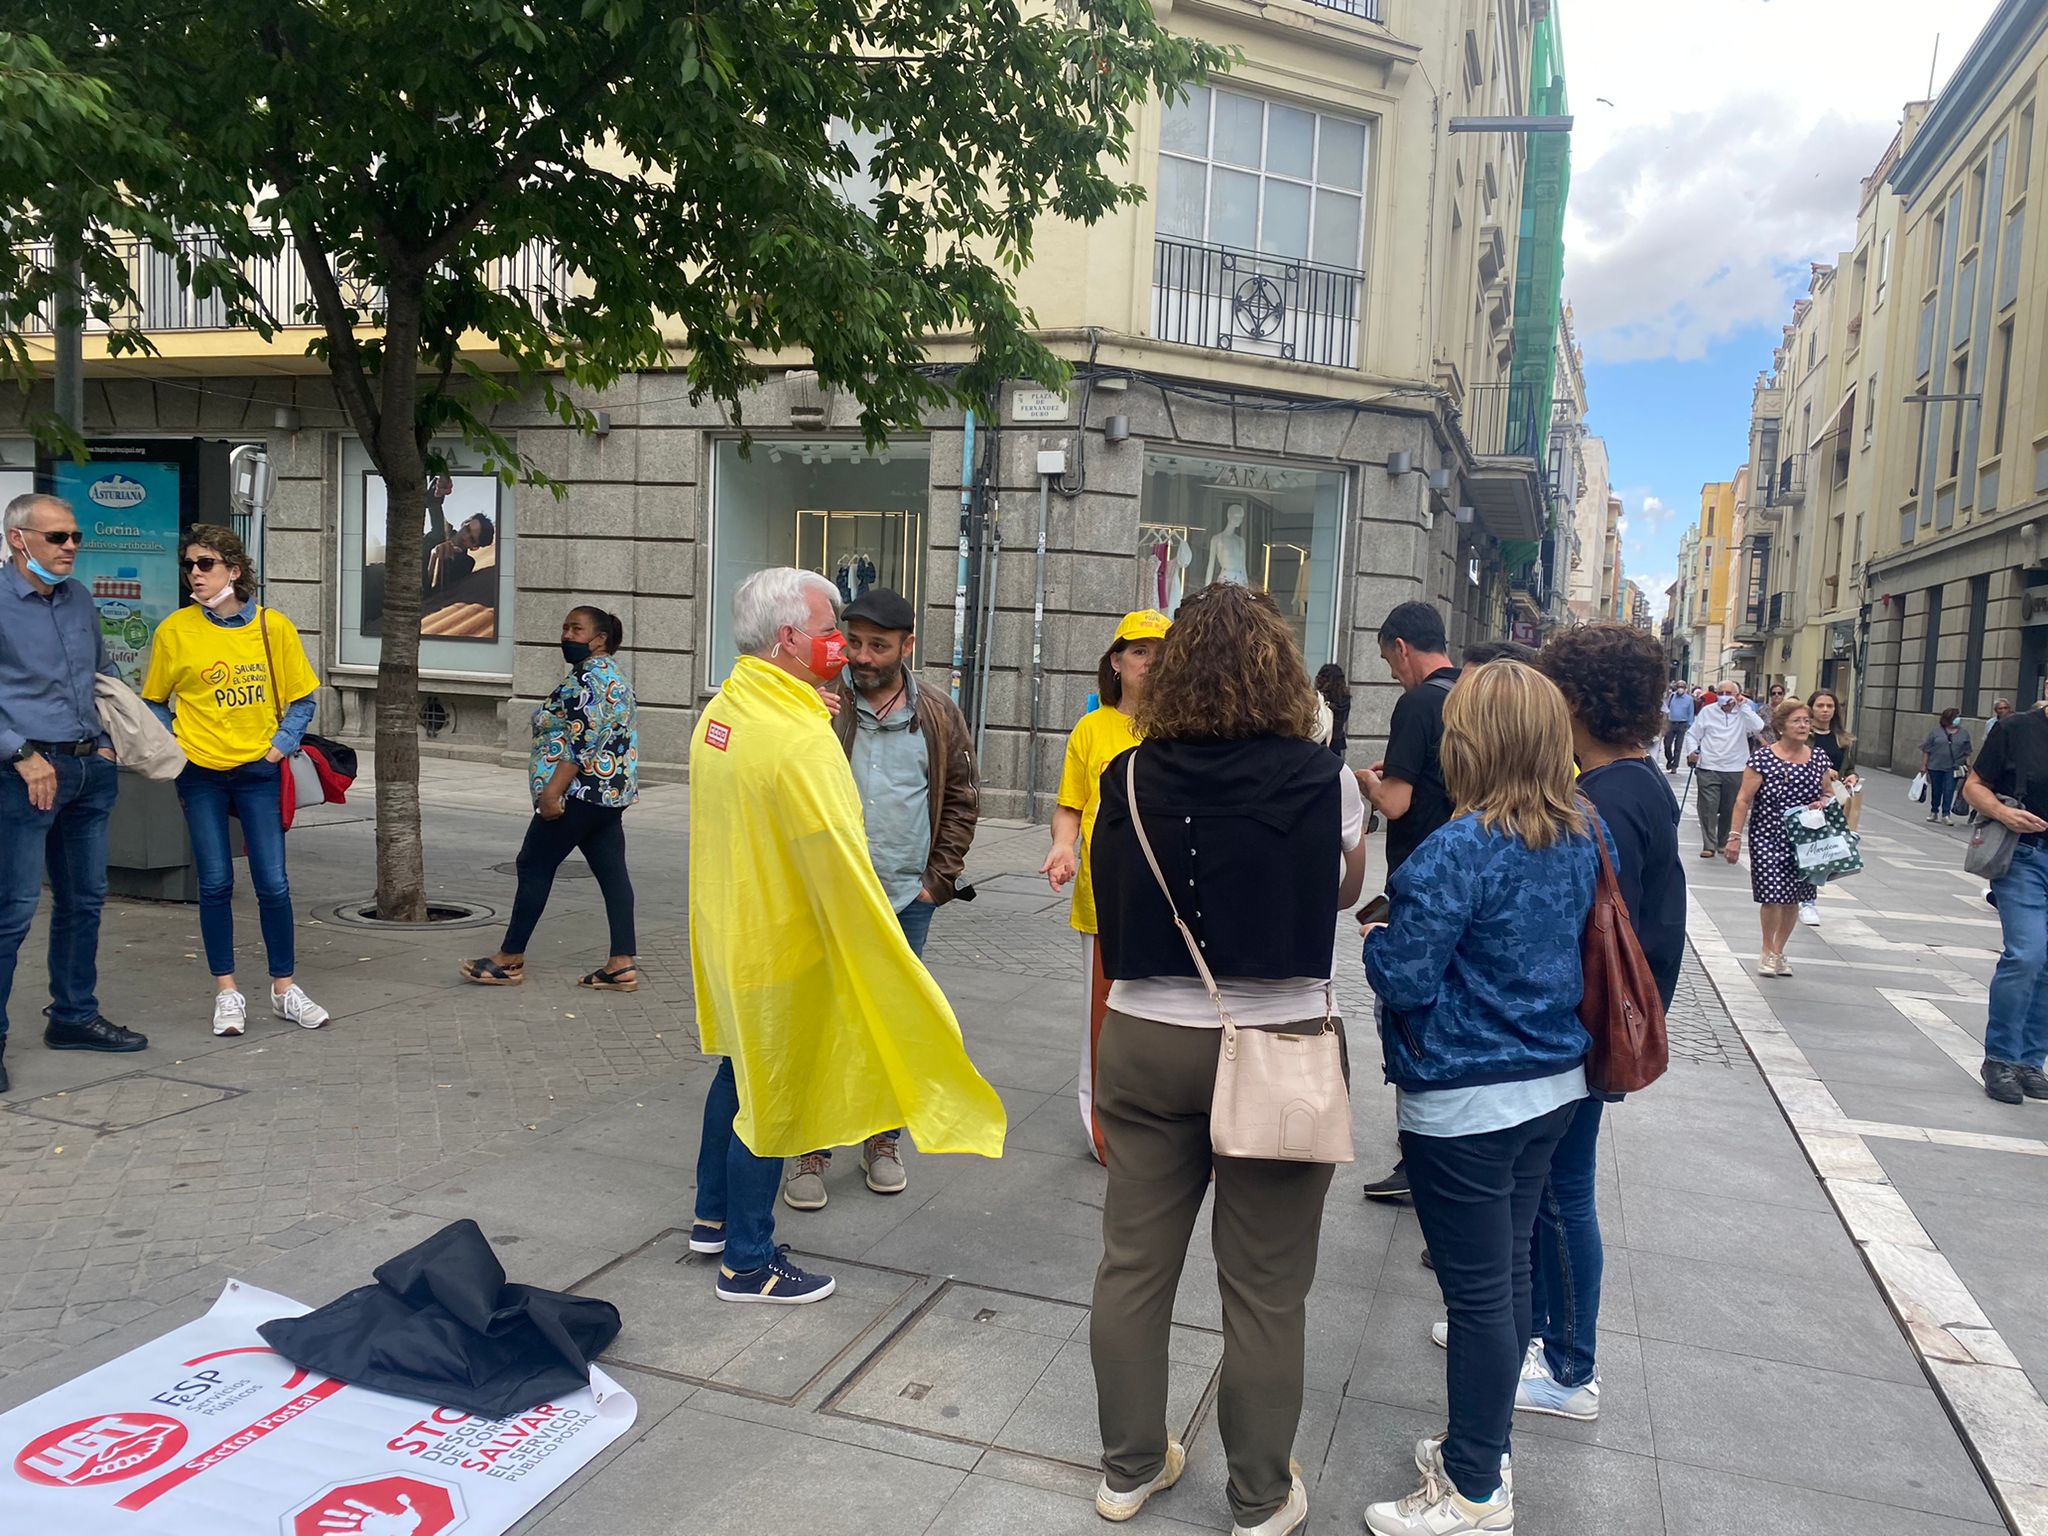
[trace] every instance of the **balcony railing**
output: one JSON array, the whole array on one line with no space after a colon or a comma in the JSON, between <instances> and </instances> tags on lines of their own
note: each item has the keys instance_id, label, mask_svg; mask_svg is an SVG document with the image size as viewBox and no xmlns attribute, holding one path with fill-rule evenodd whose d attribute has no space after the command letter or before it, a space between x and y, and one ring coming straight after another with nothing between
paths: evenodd
<instances>
[{"instance_id":1,"label":"balcony railing","mask_svg":"<svg viewBox=\"0 0 2048 1536\"><path fill-rule=\"evenodd\" d=\"M1775 592L1770 594L1768 601L1766 632L1775 633L1782 629L1785 613L1785 592Z\"/></svg>"},{"instance_id":2,"label":"balcony railing","mask_svg":"<svg viewBox=\"0 0 2048 1536\"><path fill-rule=\"evenodd\" d=\"M1363 273L1306 261L1161 236L1156 238L1151 332L1160 340L1345 368L1356 366Z\"/></svg>"},{"instance_id":3,"label":"balcony railing","mask_svg":"<svg viewBox=\"0 0 2048 1536\"><path fill-rule=\"evenodd\" d=\"M1480 457L1523 457L1540 460L1544 435L1536 418L1536 392L1529 384L1498 383L1467 387L1460 415L1460 426L1473 453Z\"/></svg>"},{"instance_id":4,"label":"balcony railing","mask_svg":"<svg viewBox=\"0 0 2048 1536\"><path fill-rule=\"evenodd\" d=\"M1376 23L1383 21L1382 13L1384 0L1309 0L1310 4L1337 11Z\"/></svg>"},{"instance_id":5,"label":"balcony railing","mask_svg":"<svg viewBox=\"0 0 2048 1536\"><path fill-rule=\"evenodd\" d=\"M1788 456L1780 462L1767 490L1767 503L1772 505L1797 506L1803 502L1806 488L1806 453L1799 452Z\"/></svg>"},{"instance_id":6,"label":"balcony railing","mask_svg":"<svg viewBox=\"0 0 2048 1536\"><path fill-rule=\"evenodd\" d=\"M129 286L138 302L115 312L113 325L92 316L84 327L91 332L133 328L149 333L226 330L230 327L227 302L218 294L199 296L180 279L177 256L161 252L138 238L114 244L126 267ZM314 326L313 297L303 266L289 249L276 257L257 257L237 264L261 306L283 326ZM546 246L533 243L512 256L488 263L488 284L499 293L524 299L537 308L542 297L568 298L573 289L569 267ZM373 285L353 282L345 274L340 285L345 302L373 314L384 308L382 291ZM216 236L193 234L177 238L183 254L195 260L226 256ZM23 324L25 334L53 334L56 307L53 300ZM27 248L32 262L46 269L54 264L54 250L44 242Z\"/></svg>"}]
</instances>

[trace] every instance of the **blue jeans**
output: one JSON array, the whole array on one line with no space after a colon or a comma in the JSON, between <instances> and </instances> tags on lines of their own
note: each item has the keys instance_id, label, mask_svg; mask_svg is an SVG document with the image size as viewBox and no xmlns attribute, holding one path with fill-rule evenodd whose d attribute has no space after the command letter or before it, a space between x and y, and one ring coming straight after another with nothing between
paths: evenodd
<instances>
[{"instance_id":1,"label":"blue jeans","mask_svg":"<svg viewBox=\"0 0 2048 1536\"><path fill-rule=\"evenodd\" d=\"M1990 982L1985 1054L1988 1060L2041 1068L2048 1059L2048 919L2048 849L2028 842L2015 847L2009 872L1991 885L2003 933L2003 951Z\"/></svg>"},{"instance_id":2,"label":"blue jeans","mask_svg":"<svg viewBox=\"0 0 2048 1536\"><path fill-rule=\"evenodd\" d=\"M1544 1339L1546 1362L1555 1381L1569 1389L1584 1385L1595 1376L1597 1332L1604 1262L1596 1199L1596 1150L1605 1104L1590 1097L1578 1101L1571 1124L1556 1148L1538 1207L1533 1236L1532 1315L1534 1334Z\"/></svg>"},{"instance_id":3,"label":"blue jeans","mask_svg":"<svg viewBox=\"0 0 2048 1536\"><path fill-rule=\"evenodd\" d=\"M11 766L0 768L0 1046L7 1037L6 1010L21 945L30 928L46 873L53 894L48 943L48 965L52 1023L87 1023L98 1017L96 956L101 913L106 893L107 822L118 792L118 770L104 758L51 757L58 779L53 807L47 811L32 810L25 782Z\"/></svg>"},{"instance_id":4,"label":"blue jeans","mask_svg":"<svg viewBox=\"0 0 2048 1536\"><path fill-rule=\"evenodd\" d=\"M783 1159L757 1157L733 1131L739 1105L733 1064L729 1057L722 1060L705 1103L697 1171L696 1221L723 1224L726 1238L724 1265L737 1274L760 1268L774 1258L774 1201L782 1180Z\"/></svg>"},{"instance_id":5,"label":"blue jeans","mask_svg":"<svg viewBox=\"0 0 2048 1536\"><path fill-rule=\"evenodd\" d=\"M936 905L915 897L907 905L896 913L903 934L913 953L922 959ZM879 1139L893 1141L899 1139L902 1133L900 1129L880 1134ZM829 1162L832 1155L831 1149L823 1149L817 1154Z\"/></svg>"},{"instance_id":6,"label":"blue jeans","mask_svg":"<svg viewBox=\"0 0 2048 1536\"><path fill-rule=\"evenodd\" d=\"M1449 1427L1443 1453L1446 1468L1458 1492L1473 1502L1489 1499L1500 1484L1500 1458L1511 1451L1511 1427L1521 1362L1532 1334L1530 1235L1554 1150L1570 1125L1576 1105L1569 1103L1520 1125L1459 1138L1400 1133L1416 1213L1450 1318L1446 1375Z\"/></svg>"},{"instance_id":7,"label":"blue jeans","mask_svg":"<svg viewBox=\"0 0 2048 1536\"><path fill-rule=\"evenodd\" d=\"M201 935L209 969L216 978L235 972L233 912L234 868L228 824L231 812L242 824L252 885L256 893L270 976L275 980L295 975L295 937L280 802L280 765L260 760L221 771L189 764L177 780L177 791L186 815L198 878Z\"/></svg>"},{"instance_id":8,"label":"blue jeans","mask_svg":"<svg viewBox=\"0 0 2048 1536\"><path fill-rule=\"evenodd\" d=\"M1927 775L1929 783L1929 816L1949 816L1952 811L1956 794L1957 774L1952 771L1929 770Z\"/></svg>"}]
</instances>

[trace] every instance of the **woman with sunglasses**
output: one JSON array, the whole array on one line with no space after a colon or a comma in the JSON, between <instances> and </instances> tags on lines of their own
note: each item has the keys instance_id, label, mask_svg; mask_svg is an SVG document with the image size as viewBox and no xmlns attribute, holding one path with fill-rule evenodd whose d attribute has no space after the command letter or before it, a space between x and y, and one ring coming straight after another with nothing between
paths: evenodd
<instances>
[{"instance_id":1,"label":"woman with sunglasses","mask_svg":"<svg viewBox=\"0 0 2048 1536\"><path fill-rule=\"evenodd\" d=\"M282 764L298 747L313 718L318 682L296 629L286 617L253 602L256 572L239 537L225 527L200 524L189 529L181 563L194 602L173 612L156 630L142 696L174 732L189 761L177 783L197 866L202 943L216 986L212 1024L215 1036L241 1036L246 1026L248 1005L235 976L231 815L241 822L268 961L272 1014L309 1030L325 1024L331 1015L308 996L295 980L295 939L281 809Z\"/></svg>"}]
</instances>

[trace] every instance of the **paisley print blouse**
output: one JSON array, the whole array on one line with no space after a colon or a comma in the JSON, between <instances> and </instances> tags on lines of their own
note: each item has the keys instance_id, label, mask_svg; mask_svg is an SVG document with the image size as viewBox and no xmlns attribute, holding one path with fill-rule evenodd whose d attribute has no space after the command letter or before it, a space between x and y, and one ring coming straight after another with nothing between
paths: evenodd
<instances>
[{"instance_id":1,"label":"paisley print blouse","mask_svg":"<svg viewBox=\"0 0 2048 1536\"><path fill-rule=\"evenodd\" d=\"M534 713L530 776L531 792L536 803L561 761L573 756L579 770L565 795L616 809L631 805L637 797L636 697L611 658L599 656L575 666Z\"/></svg>"}]
</instances>

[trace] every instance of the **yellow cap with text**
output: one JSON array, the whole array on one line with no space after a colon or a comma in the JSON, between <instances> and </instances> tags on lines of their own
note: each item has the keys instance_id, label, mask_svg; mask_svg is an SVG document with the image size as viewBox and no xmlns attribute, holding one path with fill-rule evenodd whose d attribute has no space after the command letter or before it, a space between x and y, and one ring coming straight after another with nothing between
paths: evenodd
<instances>
[{"instance_id":1,"label":"yellow cap with text","mask_svg":"<svg viewBox=\"0 0 2048 1536\"><path fill-rule=\"evenodd\" d=\"M1142 610L1127 614L1117 627L1114 638L1114 644L1124 644L1137 641L1164 639L1172 625L1166 615L1156 610Z\"/></svg>"}]
</instances>

